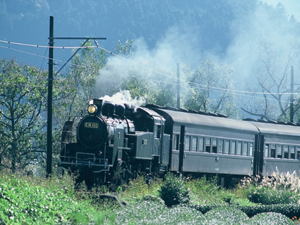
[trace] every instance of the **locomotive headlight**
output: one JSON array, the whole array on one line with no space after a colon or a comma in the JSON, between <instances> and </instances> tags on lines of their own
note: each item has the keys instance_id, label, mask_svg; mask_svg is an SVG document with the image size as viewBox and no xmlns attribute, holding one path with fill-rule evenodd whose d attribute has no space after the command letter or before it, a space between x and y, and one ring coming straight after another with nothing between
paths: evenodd
<instances>
[{"instance_id":1,"label":"locomotive headlight","mask_svg":"<svg viewBox=\"0 0 300 225\"><path fill-rule=\"evenodd\" d=\"M88 113L93 114L97 112L97 106L95 105L89 105L88 108Z\"/></svg>"}]
</instances>

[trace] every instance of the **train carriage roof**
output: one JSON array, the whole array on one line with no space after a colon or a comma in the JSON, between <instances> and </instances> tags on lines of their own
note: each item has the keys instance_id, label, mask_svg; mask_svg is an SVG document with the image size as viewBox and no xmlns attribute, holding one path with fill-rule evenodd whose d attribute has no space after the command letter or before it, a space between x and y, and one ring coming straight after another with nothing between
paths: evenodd
<instances>
[{"instance_id":1,"label":"train carriage roof","mask_svg":"<svg viewBox=\"0 0 300 225\"><path fill-rule=\"evenodd\" d=\"M262 134L270 134L275 135L273 134L279 135L298 136L300 136L300 126L286 125L270 123L254 122L250 122L254 125L259 129Z\"/></svg>"},{"instance_id":2,"label":"train carriage roof","mask_svg":"<svg viewBox=\"0 0 300 225\"><path fill-rule=\"evenodd\" d=\"M194 125L198 126L223 128L225 129L245 131L256 133L258 133L258 129L251 123L247 122L248 121L237 120L221 117L208 115L204 115L197 113L188 112L172 110L162 108L154 107L152 109L164 116L167 121L173 120L171 121L175 124L186 125Z\"/></svg>"}]
</instances>

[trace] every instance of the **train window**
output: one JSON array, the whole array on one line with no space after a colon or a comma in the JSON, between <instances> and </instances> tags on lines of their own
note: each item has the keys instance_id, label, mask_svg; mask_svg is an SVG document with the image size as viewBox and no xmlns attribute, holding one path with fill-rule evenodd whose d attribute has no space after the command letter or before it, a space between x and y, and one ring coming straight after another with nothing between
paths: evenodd
<instances>
[{"instance_id":1,"label":"train window","mask_svg":"<svg viewBox=\"0 0 300 225\"><path fill-rule=\"evenodd\" d=\"M275 149L275 144L271 144L270 147L269 153L270 151L269 155L270 153L269 157L275 158L275 153L276 149L275 151L276 147Z\"/></svg>"},{"instance_id":2,"label":"train window","mask_svg":"<svg viewBox=\"0 0 300 225\"><path fill-rule=\"evenodd\" d=\"M190 149L190 141L191 137L190 136L186 136L185 138L184 149L185 151L189 151Z\"/></svg>"},{"instance_id":3,"label":"train window","mask_svg":"<svg viewBox=\"0 0 300 225\"><path fill-rule=\"evenodd\" d=\"M276 145L276 158L282 158L282 146L280 145Z\"/></svg>"},{"instance_id":4,"label":"train window","mask_svg":"<svg viewBox=\"0 0 300 225\"><path fill-rule=\"evenodd\" d=\"M290 146L290 157L291 159L295 159L295 147L294 146Z\"/></svg>"},{"instance_id":5,"label":"train window","mask_svg":"<svg viewBox=\"0 0 300 225\"><path fill-rule=\"evenodd\" d=\"M274 148L273 150L271 147L271 151L269 152L271 152L270 156L271 158L275 158L276 156L275 151L276 153L276 149Z\"/></svg>"},{"instance_id":6,"label":"train window","mask_svg":"<svg viewBox=\"0 0 300 225\"><path fill-rule=\"evenodd\" d=\"M300 160L300 147L298 146L296 147L297 155L297 159Z\"/></svg>"},{"instance_id":7,"label":"train window","mask_svg":"<svg viewBox=\"0 0 300 225\"><path fill-rule=\"evenodd\" d=\"M179 150L179 140L178 142L179 138L179 135L175 134L173 134L174 141L173 144L173 149L178 150Z\"/></svg>"},{"instance_id":8,"label":"train window","mask_svg":"<svg viewBox=\"0 0 300 225\"><path fill-rule=\"evenodd\" d=\"M209 153L210 153L210 144L211 146L210 138L205 138L205 151Z\"/></svg>"},{"instance_id":9,"label":"train window","mask_svg":"<svg viewBox=\"0 0 300 225\"><path fill-rule=\"evenodd\" d=\"M253 143L251 141L249 148L249 155L252 156L253 156Z\"/></svg>"},{"instance_id":10,"label":"train window","mask_svg":"<svg viewBox=\"0 0 300 225\"><path fill-rule=\"evenodd\" d=\"M283 147L283 155L285 159L288 159L289 157L289 152L288 147L289 146L285 145Z\"/></svg>"},{"instance_id":11,"label":"train window","mask_svg":"<svg viewBox=\"0 0 300 225\"><path fill-rule=\"evenodd\" d=\"M222 139L218 139L218 143L217 152L222 154L223 152L224 144L224 140Z\"/></svg>"},{"instance_id":12,"label":"train window","mask_svg":"<svg viewBox=\"0 0 300 225\"><path fill-rule=\"evenodd\" d=\"M192 137L192 142L191 151L196 151L197 149L197 137Z\"/></svg>"},{"instance_id":13,"label":"train window","mask_svg":"<svg viewBox=\"0 0 300 225\"><path fill-rule=\"evenodd\" d=\"M224 145L224 154L229 154L230 141L229 140L225 140Z\"/></svg>"},{"instance_id":14,"label":"train window","mask_svg":"<svg viewBox=\"0 0 300 225\"><path fill-rule=\"evenodd\" d=\"M264 157L269 157L269 144L265 144L264 153Z\"/></svg>"},{"instance_id":15,"label":"train window","mask_svg":"<svg viewBox=\"0 0 300 225\"><path fill-rule=\"evenodd\" d=\"M237 146L237 152L236 153L237 155L241 155L242 146L242 142L240 141L238 141Z\"/></svg>"},{"instance_id":16,"label":"train window","mask_svg":"<svg viewBox=\"0 0 300 225\"><path fill-rule=\"evenodd\" d=\"M253 143L250 142L249 145L249 156L253 156Z\"/></svg>"},{"instance_id":17,"label":"train window","mask_svg":"<svg viewBox=\"0 0 300 225\"><path fill-rule=\"evenodd\" d=\"M201 152L203 152L204 148L204 138L203 137L199 137L199 139L198 146L199 144L198 150Z\"/></svg>"},{"instance_id":18,"label":"train window","mask_svg":"<svg viewBox=\"0 0 300 225\"><path fill-rule=\"evenodd\" d=\"M213 138L211 139L212 145L212 153L217 153L217 139Z\"/></svg>"},{"instance_id":19,"label":"train window","mask_svg":"<svg viewBox=\"0 0 300 225\"><path fill-rule=\"evenodd\" d=\"M236 141L231 141L230 154L233 154L234 156L236 149Z\"/></svg>"},{"instance_id":20,"label":"train window","mask_svg":"<svg viewBox=\"0 0 300 225\"><path fill-rule=\"evenodd\" d=\"M224 140L220 139L218 139L218 150L217 148L218 153L223 153L223 146Z\"/></svg>"},{"instance_id":21,"label":"train window","mask_svg":"<svg viewBox=\"0 0 300 225\"><path fill-rule=\"evenodd\" d=\"M247 142L243 142L242 149L242 155L243 155L247 156L248 147L248 143Z\"/></svg>"}]
</instances>

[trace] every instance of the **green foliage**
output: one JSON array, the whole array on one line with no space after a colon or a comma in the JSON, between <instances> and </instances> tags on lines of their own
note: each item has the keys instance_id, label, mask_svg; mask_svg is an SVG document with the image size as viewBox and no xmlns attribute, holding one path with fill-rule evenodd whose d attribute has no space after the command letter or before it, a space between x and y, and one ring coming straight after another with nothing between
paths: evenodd
<instances>
[{"instance_id":1,"label":"green foliage","mask_svg":"<svg viewBox=\"0 0 300 225\"><path fill-rule=\"evenodd\" d=\"M214 61L207 58L202 61L200 65L194 72L187 68L185 72L188 82L189 88L189 92L187 96L184 104L185 108L199 111L219 113L224 114L232 118L236 118L238 114L237 108L234 97L231 91L229 91L233 89L233 76L234 72L232 68L231 68L226 65L219 65ZM213 87L219 87L217 89Z\"/></svg>"},{"instance_id":2,"label":"green foliage","mask_svg":"<svg viewBox=\"0 0 300 225\"><path fill-rule=\"evenodd\" d=\"M256 203L267 204L267 205L274 204L283 204L296 203L299 201L300 195L299 197L300 185L299 178L295 172L291 174L289 173L284 174L279 172L276 168L276 172L272 173L270 177L266 176L261 179L261 182L259 176L253 179L251 177L243 179L243 185L242 187L246 193L249 200Z\"/></svg>"},{"instance_id":3,"label":"green foliage","mask_svg":"<svg viewBox=\"0 0 300 225\"><path fill-rule=\"evenodd\" d=\"M227 194L226 190L219 188L221 187L217 185L218 179L219 178L216 176L209 180L203 177L199 179L186 179L186 185L191 191L191 203L194 204L206 204L221 205L225 205L226 203L224 199Z\"/></svg>"},{"instance_id":4,"label":"green foliage","mask_svg":"<svg viewBox=\"0 0 300 225\"><path fill-rule=\"evenodd\" d=\"M17 174L1 173L0 192L0 217L4 223L11 224L41 224L68 223L74 224L78 223L99 222L104 218L102 214L97 215L96 210L86 203L78 201L74 197L74 179L70 177L63 178L62 180L56 178L46 179L38 179L28 176L22 176Z\"/></svg>"},{"instance_id":5,"label":"green foliage","mask_svg":"<svg viewBox=\"0 0 300 225\"><path fill-rule=\"evenodd\" d=\"M46 81L47 73L26 65L22 66L18 65L16 61L0 60L0 74L1 78L0 87L0 166L7 168L13 171L17 169L24 169L27 165L35 163L33 159L38 159L41 164L42 162L42 157L45 150L45 129L46 124L43 115L45 108L47 88Z\"/></svg>"},{"instance_id":6,"label":"green foliage","mask_svg":"<svg viewBox=\"0 0 300 225\"><path fill-rule=\"evenodd\" d=\"M159 196L146 194L146 195L143 196L142 200L146 201L150 201L159 203L164 205L165 203Z\"/></svg>"},{"instance_id":7,"label":"green foliage","mask_svg":"<svg viewBox=\"0 0 300 225\"><path fill-rule=\"evenodd\" d=\"M270 213L263 213L256 215L252 218L250 219L252 220L246 223L247 224L263 225L268 224L275 224L282 225L295 224L289 218L282 214L273 212L268 212Z\"/></svg>"},{"instance_id":8,"label":"green foliage","mask_svg":"<svg viewBox=\"0 0 300 225\"><path fill-rule=\"evenodd\" d=\"M128 184L124 185L124 191L119 192L119 197L122 199L126 200L128 199L143 198L143 196L157 196L159 195L158 190L162 182L161 179L155 178L157 179L152 179L150 185L147 184L143 175L139 175L134 179L130 180Z\"/></svg>"},{"instance_id":9,"label":"green foliage","mask_svg":"<svg viewBox=\"0 0 300 225\"><path fill-rule=\"evenodd\" d=\"M242 223L246 220L248 220L248 216L243 212L237 208L233 207L217 207L213 209L204 214L207 219L208 219L210 224L238 224Z\"/></svg>"},{"instance_id":10,"label":"green foliage","mask_svg":"<svg viewBox=\"0 0 300 225\"><path fill-rule=\"evenodd\" d=\"M248 191L248 198L251 202L264 204L268 205L275 204L282 204L297 203L298 198L295 197L294 193L288 190L279 190L273 189L263 186L259 186L257 187L251 187Z\"/></svg>"},{"instance_id":11,"label":"green foliage","mask_svg":"<svg viewBox=\"0 0 300 225\"><path fill-rule=\"evenodd\" d=\"M124 56L130 57L132 54L132 52L133 40L131 40L127 39L125 43L126 44L122 44L120 40L117 41L117 44L116 51L120 54Z\"/></svg>"},{"instance_id":12,"label":"green foliage","mask_svg":"<svg viewBox=\"0 0 300 225\"><path fill-rule=\"evenodd\" d=\"M185 204L189 203L190 199L190 191L187 186L186 186L182 177L177 177L170 173L169 173L165 176L165 180L161 188L160 193L160 197L164 200L166 205L170 207L171 206L179 204Z\"/></svg>"},{"instance_id":13,"label":"green foliage","mask_svg":"<svg viewBox=\"0 0 300 225\"><path fill-rule=\"evenodd\" d=\"M116 218L115 223L118 224L179 224L205 224L207 221L205 217L202 213L194 209L189 208L184 206L175 207L170 209L160 203L148 201L140 201L133 204L131 204L120 210L116 212Z\"/></svg>"},{"instance_id":14,"label":"green foliage","mask_svg":"<svg viewBox=\"0 0 300 225\"><path fill-rule=\"evenodd\" d=\"M252 217L258 214L263 213L270 212L274 212L279 213L286 216L290 218L297 217L299 217L300 213L300 206L297 204L276 204L272 205L257 205L239 206L235 206L245 213L250 217Z\"/></svg>"}]
</instances>

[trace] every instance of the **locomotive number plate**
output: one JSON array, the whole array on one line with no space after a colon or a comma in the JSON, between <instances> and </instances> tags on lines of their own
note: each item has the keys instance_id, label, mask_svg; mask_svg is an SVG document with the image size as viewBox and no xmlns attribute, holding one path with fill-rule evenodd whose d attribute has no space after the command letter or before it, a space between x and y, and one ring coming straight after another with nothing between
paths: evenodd
<instances>
[{"instance_id":1,"label":"locomotive number plate","mask_svg":"<svg viewBox=\"0 0 300 225\"><path fill-rule=\"evenodd\" d=\"M90 122L85 122L84 125L85 128L91 128L98 129L99 128L99 124L98 123Z\"/></svg>"}]
</instances>

